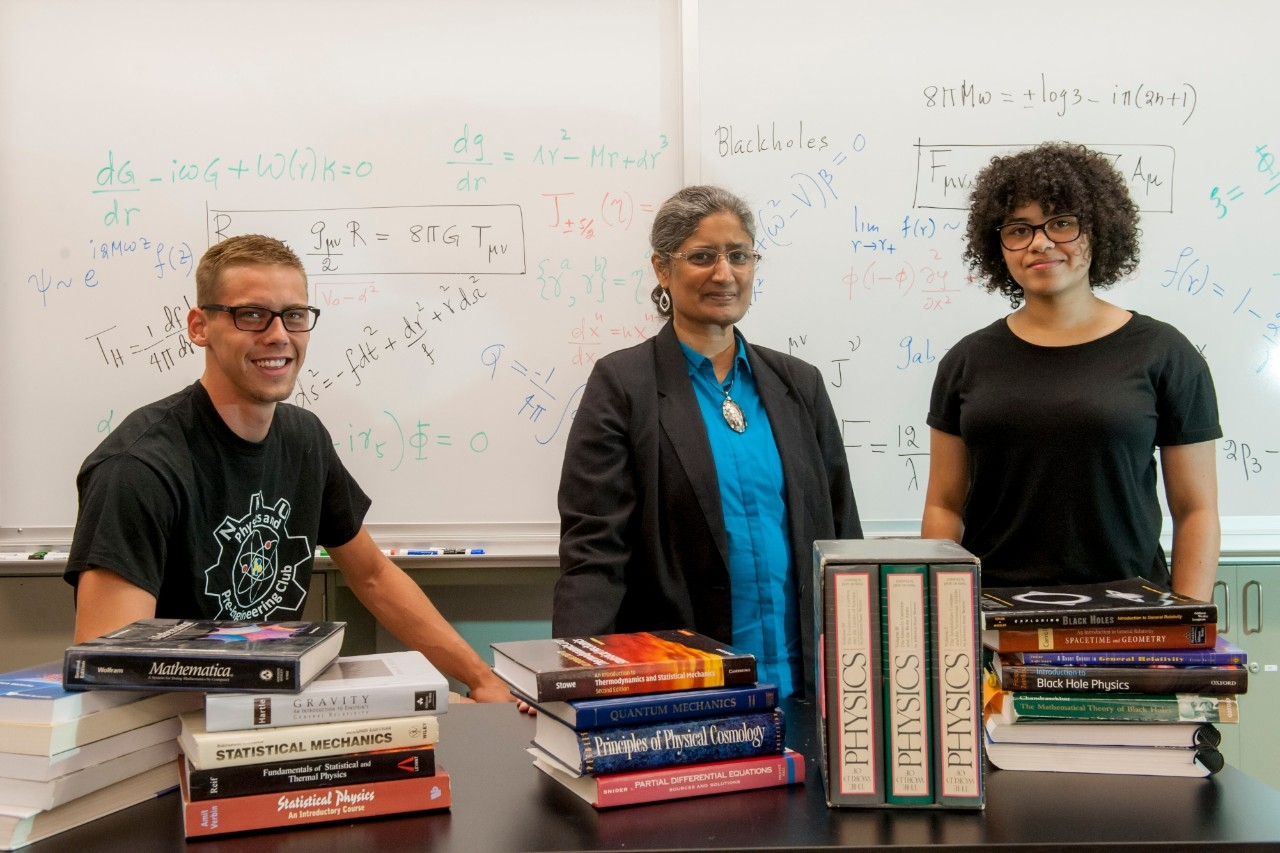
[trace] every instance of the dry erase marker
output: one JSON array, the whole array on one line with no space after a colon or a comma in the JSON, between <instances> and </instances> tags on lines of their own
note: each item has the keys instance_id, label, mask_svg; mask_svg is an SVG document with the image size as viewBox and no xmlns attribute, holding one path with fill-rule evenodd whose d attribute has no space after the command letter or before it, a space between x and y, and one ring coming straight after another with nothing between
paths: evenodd
<instances>
[{"instance_id":1,"label":"dry erase marker","mask_svg":"<svg viewBox=\"0 0 1280 853\"><path fill-rule=\"evenodd\" d=\"M41 559L48 560L65 560L69 558L69 551L46 551Z\"/></svg>"},{"instance_id":2,"label":"dry erase marker","mask_svg":"<svg viewBox=\"0 0 1280 853\"><path fill-rule=\"evenodd\" d=\"M429 548L425 549L410 549L404 553L414 556L464 555L470 555L485 554L484 549L474 548Z\"/></svg>"}]
</instances>

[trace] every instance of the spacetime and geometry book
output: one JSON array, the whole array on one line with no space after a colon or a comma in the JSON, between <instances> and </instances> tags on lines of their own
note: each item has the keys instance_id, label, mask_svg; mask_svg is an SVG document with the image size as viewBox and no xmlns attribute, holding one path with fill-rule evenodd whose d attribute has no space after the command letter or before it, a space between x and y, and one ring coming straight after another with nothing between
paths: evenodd
<instances>
[{"instance_id":1,"label":"spacetime and geometry book","mask_svg":"<svg viewBox=\"0 0 1280 853\"><path fill-rule=\"evenodd\" d=\"M1181 666L1216 666L1245 665L1248 660L1247 652L1221 636L1217 636L1215 644L1211 649L1111 649L1092 651L1051 651L1039 652L1027 651L1006 653L1005 657L1012 662L1029 665L1066 666L1145 666L1158 665Z\"/></svg>"},{"instance_id":2,"label":"spacetime and geometry book","mask_svg":"<svg viewBox=\"0 0 1280 853\"><path fill-rule=\"evenodd\" d=\"M0 722L12 723L51 724L66 722L99 711L139 700L145 694L135 691L96 690L92 691L66 691L62 685L62 661L51 661L33 666L0 674Z\"/></svg>"},{"instance_id":3,"label":"spacetime and geometry book","mask_svg":"<svg viewBox=\"0 0 1280 853\"><path fill-rule=\"evenodd\" d=\"M576 775L593 775L781 753L784 747L785 725L782 709L772 711L581 731L576 731L551 716L537 715L534 745Z\"/></svg>"},{"instance_id":4,"label":"spacetime and geometry book","mask_svg":"<svg viewBox=\"0 0 1280 853\"><path fill-rule=\"evenodd\" d=\"M315 723L443 713L448 709L448 680L418 651L405 651L338 658L302 691L292 694L268 693L223 693L207 697L205 704L206 731L216 731L311 724Z\"/></svg>"},{"instance_id":5,"label":"spacetime and geometry book","mask_svg":"<svg viewBox=\"0 0 1280 853\"><path fill-rule=\"evenodd\" d=\"M1217 623L1210 624L1147 627L1133 626L1107 628L1103 627L982 630L981 637L983 645L996 651L1043 651L1167 649L1213 649L1217 638Z\"/></svg>"},{"instance_id":6,"label":"spacetime and geometry book","mask_svg":"<svg viewBox=\"0 0 1280 853\"><path fill-rule=\"evenodd\" d=\"M934 791L935 801L939 806L981 808L985 801L982 752L982 694L983 684L979 635L979 566L976 557L973 561L930 565L929 584L933 654L931 665L933 704Z\"/></svg>"},{"instance_id":7,"label":"spacetime and geometry book","mask_svg":"<svg viewBox=\"0 0 1280 853\"><path fill-rule=\"evenodd\" d=\"M1247 692L1248 670L1241 666L1125 666L1121 667L1093 666L1070 667L1020 664L1007 660L1003 654L993 656L992 668L1002 689L1011 691L1163 694L1180 693L1241 694Z\"/></svg>"},{"instance_id":8,"label":"spacetime and geometry book","mask_svg":"<svg viewBox=\"0 0 1280 853\"><path fill-rule=\"evenodd\" d=\"M439 716L427 715L258 729L212 732L204 730L204 712L194 711L181 715L179 742L188 761L194 768L203 769L272 762L296 758L320 758L348 753L434 745L439 739Z\"/></svg>"},{"instance_id":9,"label":"spacetime and geometry book","mask_svg":"<svg viewBox=\"0 0 1280 853\"><path fill-rule=\"evenodd\" d=\"M777 687L770 683L733 687L646 694L598 699L587 699L562 702L533 702L539 713L552 716L574 729L581 730L640 724L672 720L769 710L777 706Z\"/></svg>"},{"instance_id":10,"label":"spacetime and geometry book","mask_svg":"<svg viewBox=\"0 0 1280 853\"><path fill-rule=\"evenodd\" d=\"M986 712L988 719L994 715L1005 725L1032 718L1062 720L1206 722L1217 724L1239 722L1238 698L1232 695L1196 694L1111 694L1089 693L1031 693L999 691L987 701Z\"/></svg>"},{"instance_id":11,"label":"spacetime and geometry book","mask_svg":"<svg viewBox=\"0 0 1280 853\"><path fill-rule=\"evenodd\" d=\"M81 718L53 724L18 724L0 723L0 752L36 755L48 760L53 756L128 731L174 717L183 712L199 708L203 697L193 693L173 692L142 696L138 701L105 709ZM8 775L4 767L0 767L0 775Z\"/></svg>"},{"instance_id":12,"label":"spacetime and geometry book","mask_svg":"<svg viewBox=\"0 0 1280 853\"><path fill-rule=\"evenodd\" d=\"M684 629L556 639L492 643L495 673L521 694L539 702L566 700L750 684L756 683L756 658L702 635Z\"/></svg>"},{"instance_id":13,"label":"spacetime and geometry book","mask_svg":"<svg viewBox=\"0 0 1280 853\"><path fill-rule=\"evenodd\" d=\"M311 681L336 658L341 647L345 624L340 622L260 622L208 620L143 619L92 640L70 646L64 656L63 678L66 689L110 688L156 690L296 692Z\"/></svg>"},{"instance_id":14,"label":"spacetime and geometry book","mask_svg":"<svg viewBox=\"0 0 1280 853\"><path fill-rule=\"evenodd\" d=\"M279 793L323 786L343 785L347 786L430 776L435 773L435 746L353 753L318 759L307 758L257 764L203 769L196 769L184 761L185 784L188 798L193 801L251 794Z\"/></svg>"},{"instance_id":15,"label":"spacetime and geometry book","mask_svg":"<svg viewBox=\"0 0 1280 853\"><path fill-rule=\"evenodd\" d=\"M529 750L538 769L598 809L803 783L805 779L805 761L803 756L789 749L779 754L590 776L574 776L535 748Z\"/></svg>"},{"instance_id":16,"label":"spacetime and geometry book","mask_svg":"<svg viewBox=\"0 0 1280 853\"><path fill-rule=\"evenodd\" d=\"M1123 627L1147 627L1217 623L1216 604L1193 599L1177 594L1165 586L1142 578L1129 578L1091 584L1020 587L983 588L981 601L983 630L1048 628Z\"/></svg>"},{"instance_id":17,"label":"spacetime and geometry book","mask_svg":"<svg viewBox=\"0 0 1280 853\"><path fill-rule=\"evenodd\" d=\"M985 745L988 758L996 768L1014 770L1193 777L1205 777L1220 771L1226 762L1217 748L1205 745L1177 748L1162 747L1016 743L999 743L988 738Z\"/></svg>"},{"instance_id":18,"label":"spacetime and geometry book","mask_svg":"<svg viewBox=\"0 0 1280 853\"><path fill-rule=\"evenodd\" d=\"M355 785L324 786L283 794L277 793L255 794L208 800L191 800L186 789L182 788L182 803L185 834L188 838L254 830L302 826L335 821L348 821L379 816L450 808L451 804L451 788L448 774L442 769L434 775L402 780Z\"/></svg>"},{"instance_id":19,"label":"spacetime and geometry book","mask_svg":"<svg viewBox=\"0 0 1280 853\"><path fill-rule=\"evenodd\" d=\"M920 805L933 803L932 779L931 710L928 643L930 618L928 610L928 566L920 564L885 564L881 566L882 648L886 782L886 803L901 805Z\"/></svg>"}]
</instances>

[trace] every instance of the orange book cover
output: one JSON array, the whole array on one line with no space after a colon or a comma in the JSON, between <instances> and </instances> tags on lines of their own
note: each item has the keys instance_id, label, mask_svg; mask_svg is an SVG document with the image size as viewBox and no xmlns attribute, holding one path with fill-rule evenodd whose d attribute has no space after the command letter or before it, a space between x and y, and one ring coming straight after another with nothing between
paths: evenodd
<instances>
[{"instance_id":1,"label":"orange book cover","mask_svg":"<svg viewBox=\"0 0 1280 853\"><path fill-rule=\"evenodd\" d=\"M493 643L494 672L519 693L535 701L566 700L752 684L756 683L756 658L703 635L687 630L675 630Z\"/></svg>"},{"instance_id":2,"label":"orange book cover","mask_svg":"<svg viewBox=\"0 0 1280 853\"><path fill-rule=\"evenodd\" d=\"M1213 648L1216 642L1216 623L1160 627L1072 628L1051 628L1020 630L982 630L982 640L984 647L1003 652L1127 649L1188 649Z\"/></svg>"},{"instance_id":3,"label":"orange book cover","mask_svg":"<svg viewBox=\"0 0 1280 853\"><path fill-rule=\"evenodd\" d=\"M403 780L316 788L280 793L272 793L194 801L189 799L185 773L179 774L185 835L189 838L237 832L309 825L333 821L349 821L370 817L449 808L451 804L451 788L448 774L437 766L437 775Z\"/></svg>"}]
</instances>

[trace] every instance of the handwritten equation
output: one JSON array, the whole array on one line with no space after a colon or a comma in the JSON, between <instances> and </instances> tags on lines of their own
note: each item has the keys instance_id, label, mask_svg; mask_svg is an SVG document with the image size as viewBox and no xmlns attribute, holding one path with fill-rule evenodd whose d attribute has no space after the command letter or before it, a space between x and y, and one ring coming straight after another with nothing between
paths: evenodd
<instances>
[{"instance_id":1,"label":"handwritten equation","mask_svg":"<svg viewBox=\"0 0 1280 853\"><path fill-rule=\"evenodd\" d=\"M1149 111L1169 113L1182 118L1181 124L1186 125L1195 113L1198 97L1195 86L1187 82L1156 84L1138 81L1131 84L1113 83L1109 91L1087 90L1074 86L1063 86L1042 72L1035 81L995 89L964 79L958 82L926 85L921 90L922 103L926 108L938 110L967 109L995 109L1003 107L1020 110L1048 109L1060 118L1080 109L1117 109L1125 111Z\"/></svg>"}]
</instances>

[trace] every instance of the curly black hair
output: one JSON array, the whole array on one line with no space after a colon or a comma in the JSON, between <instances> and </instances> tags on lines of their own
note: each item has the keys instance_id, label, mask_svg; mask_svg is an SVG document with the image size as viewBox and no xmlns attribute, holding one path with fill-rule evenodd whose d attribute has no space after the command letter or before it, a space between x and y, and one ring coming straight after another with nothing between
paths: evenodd
<instances>
[{"instance_id":1,"label":"curly black hair","mask_svg":"<svg viewBox=\"0 0 1280 853\"><path fill-rule=\"evenodd\" d=\"M962 257L987 291L1003 293L1015 308L1022 304L1023 292L1008 270L996 229L1014 209L1026 204L1039 203L1047 213L1077 213L1091 252L1090 285L1106 289L1133 272L1139 264L1139 212L1129 193L1125 180L1106 155L1081 145L1049 142L1006 156L995 158L976 175L966 233L967 243Z\"/></svg>"}]
</instances>

